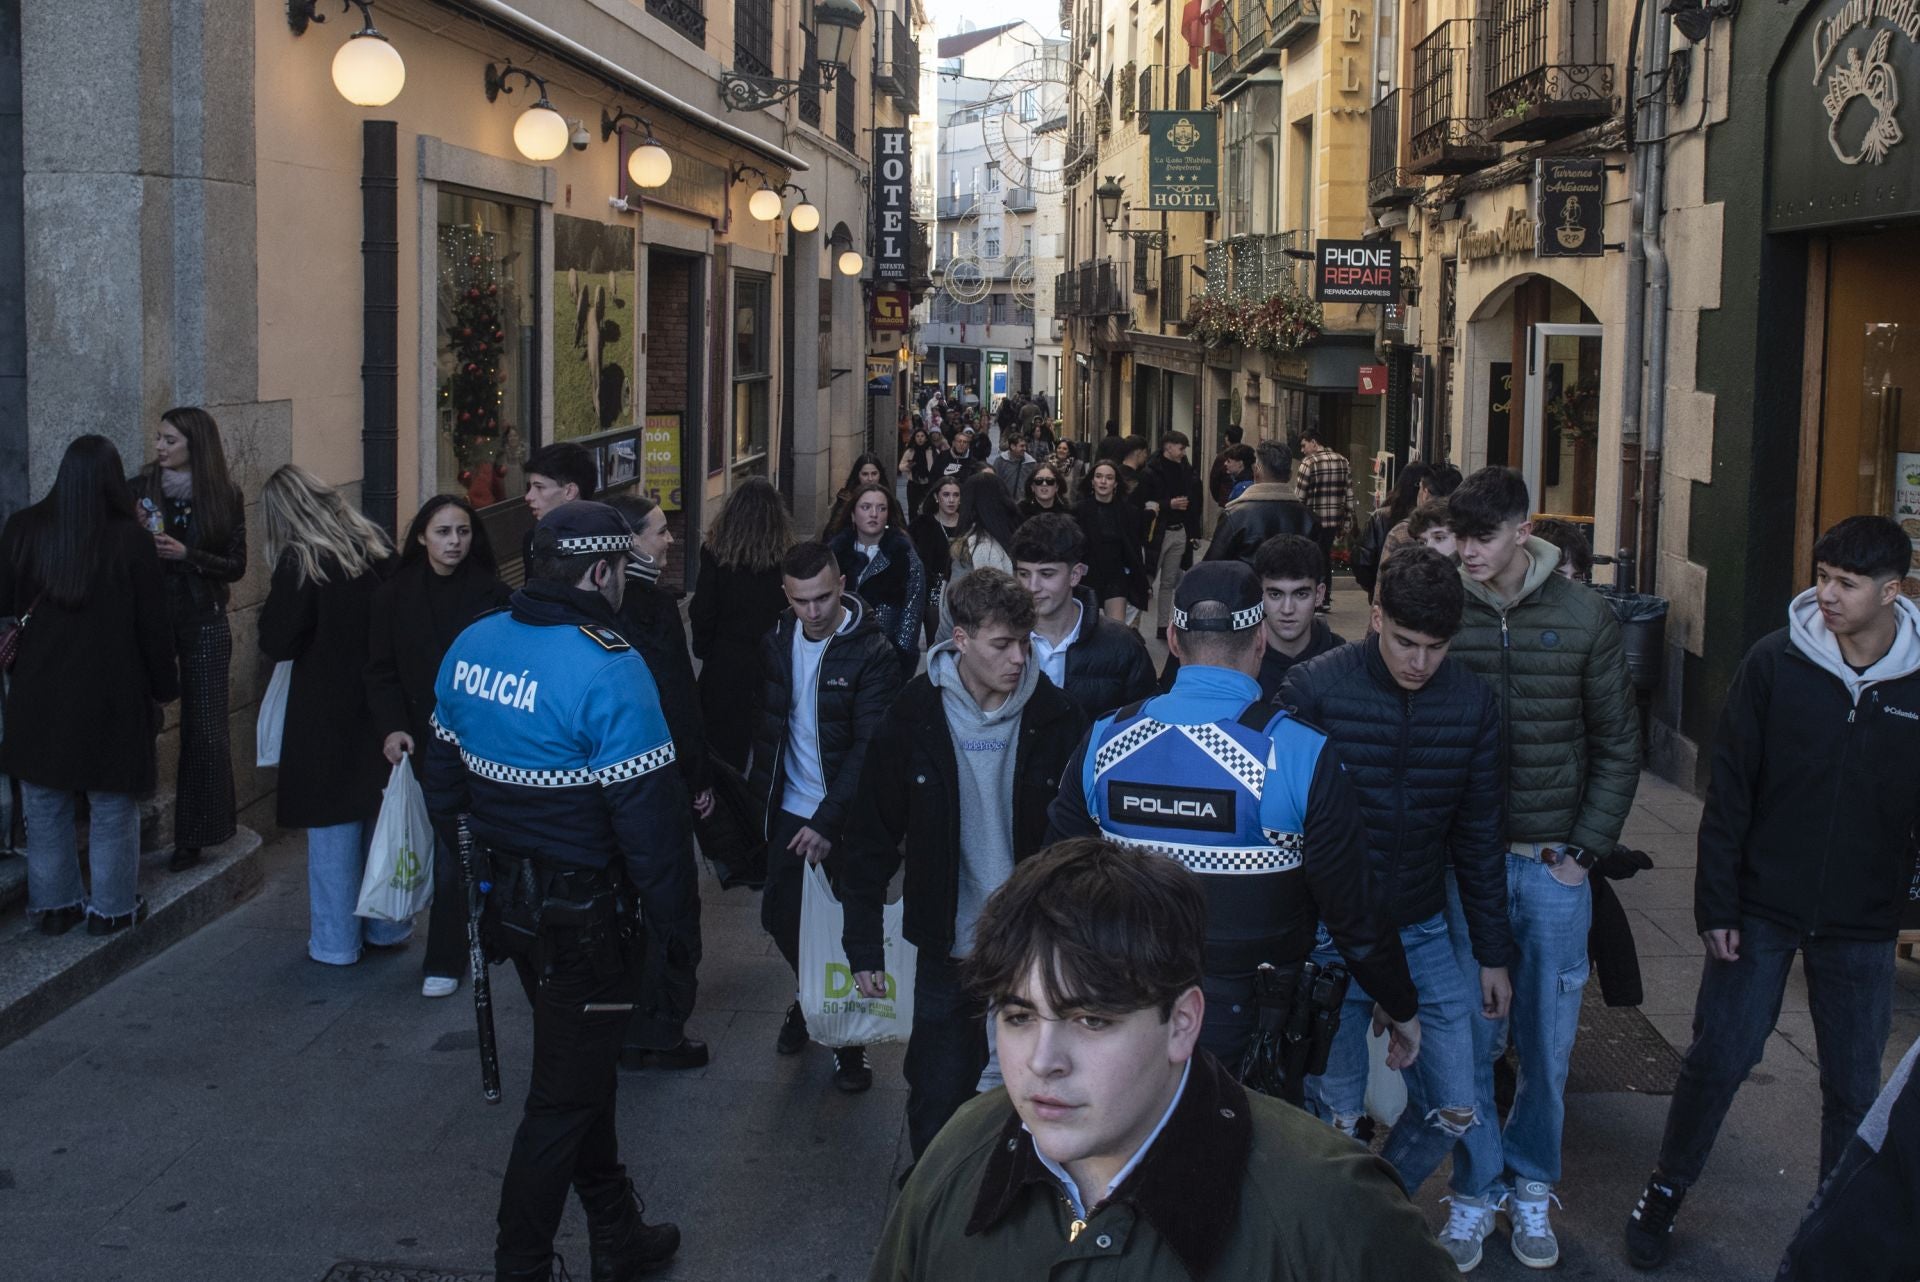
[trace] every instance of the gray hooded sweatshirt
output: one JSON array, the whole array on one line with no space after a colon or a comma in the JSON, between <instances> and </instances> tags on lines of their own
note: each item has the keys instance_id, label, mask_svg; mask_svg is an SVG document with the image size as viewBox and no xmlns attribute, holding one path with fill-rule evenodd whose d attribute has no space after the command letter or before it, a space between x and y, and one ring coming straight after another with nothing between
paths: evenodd
<instances>
[{"instance_id":1,"label":"gray hooded sweatshirt","mask_svg":"<svg viewBox=\"0 0 1920 1282\"><path fill-rule=\"evenodd\" d=\"M956 759L960 824L960 858L953 953L957 957L971 953L977 919L988 896L1013 872L1012 804L1017 738L1023 709L1037 686L1041 668L1030 660L1024 668L1019 686L996 709L984 712L960 679L957 646L950 640L939 643L928 652L928 678L940 691Z\"/></svg>"}]
</instances>

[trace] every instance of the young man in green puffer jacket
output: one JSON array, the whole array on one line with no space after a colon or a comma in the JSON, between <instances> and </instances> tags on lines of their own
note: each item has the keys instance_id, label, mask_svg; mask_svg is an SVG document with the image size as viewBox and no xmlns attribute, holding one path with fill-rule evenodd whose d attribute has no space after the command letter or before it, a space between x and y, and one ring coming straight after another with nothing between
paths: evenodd
<instances>
[{"instance_id":1,"label":"young man in green puffer jacket","mask_svg":"<svg viewBox=\"0 0 1920 1282\"><path fill-rule=\"evenodd\" d=\"M1618 625L1605 598L1555 572L1560 551L1532 534L1528 488L1518 471L1490 466L1471 476L1449 499L1466 595L1465 611L1449 655L1488 681L1497 696L1501 721L1509 916L1517 949L1511 1014L1505 1026L1477 1020L1477 1108L1495 1116L1491 1064L1495 1047L1509 1039L1520 1054L1518 1086L1505 1131L1475 1126L1455 1150L1452 1215L1442 1241L1464 1272L1479 1262L1483 1240L1501 1209L1510 1217L1512 1253L1529 1268L1551 1268L1560 1254L1547 1214L1553 1187L1560 1175L1564 1088L1588 968L1587 941L1591 915L1590 867L1613 850L1632 803L1639 772L1638 720ZM1449 912L1463 949L1467 937L1456 886L1449 886Z\"/></svg>"}]
</instances>

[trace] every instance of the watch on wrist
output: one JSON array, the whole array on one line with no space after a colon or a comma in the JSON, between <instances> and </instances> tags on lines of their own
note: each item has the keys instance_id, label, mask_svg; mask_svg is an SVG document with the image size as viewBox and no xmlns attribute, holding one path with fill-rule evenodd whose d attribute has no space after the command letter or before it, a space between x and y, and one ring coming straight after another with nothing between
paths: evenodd
<instances>
[{"instance_id":1,"label":"watch on wrist","mask_svg":"<svg viewBox=\"0 0 1920 1282\"><path fill-rule=\"evenodd\" d=\"M1597 861L1597 855L1583 847L1565 843L1544 847L1542 851L1542 862L1551 867L1563 862L1571 862L1586 870L1591 870Z\"/></svg>"}]
</instances>

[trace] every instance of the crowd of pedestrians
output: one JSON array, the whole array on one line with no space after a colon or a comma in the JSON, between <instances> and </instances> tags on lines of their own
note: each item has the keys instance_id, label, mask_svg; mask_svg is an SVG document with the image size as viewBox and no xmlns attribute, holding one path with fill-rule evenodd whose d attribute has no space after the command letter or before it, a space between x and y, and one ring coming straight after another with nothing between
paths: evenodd
<instances>
[{"instance_id":1,"label":"crowd of pedestrians","mask_svg":"<svg viewBox=\"0 0 1920 1282\"><path fill-rule=\"evenodd\" d=\"M356 917L356 898L387 770L411 762L426 792L437 839L422 995L447 997L468 973L462 837L477 840L491 880L481 927L492 959L511 959L536 1011L533 1082L501 1196L498 1277L543 1282L569 1186L587 1208L595 1278L627 1279L672 1257L679 1231L645 1221L612 1137L615 1068L703 1066L710 1048L687 1035L701 953L693 855L729 794L751 806L762 925L799 979L805 890L817 867L844 905L843 953L858 995L890 995L883 908L898 877L904 938L917 949L905 1071L911 1166L873 1267L876 1279L959 1276L1069 1249L1124 1254L1137 1277L1270 1275L1431 1278L1474 1270L1496 1230L1524 1266L1554 1267L1566 1087L1604 884L1649 865L1619 842L1639 778L1639 721L1620 631L1578 531L1537 524L1519 472L1411 465L1367 526L1354 530L1350 464L1309 428L1301 445L1230 442L1207 478L1188 461L1189 438L1108 435L1087 467L1035 399L1005 397L991 416L959 389L924 399L890 482L878 456L855 460L820 539L803 537L766 480L736 486L702 537L688 618L661 579L674 545L664 510L643 496L596 501L592 457L561 443L526 460L529 533L516 592L465 496L430 498L395 545L337 491L294 464L268 476L258 498L269 582L257 629L262 657L290 664L275 817L306 834L311 958L335 966L408 941L413 924ZM1696 922L1707 946L1691 1044L1653 1172L1625 1224L1631 1262L1657 1268L1731 1101L1777 1019L1790 962L1804 956L1822 1066L1821 1174L1843 1170L1855 1197L1884 1197L1886 1119L1861 1153L1890 1028L1895 921L1920 813L1920 611L1898 591L1911 543L1890 520L1851 517L1816 544L1817 579L1741 665L1716 743L1701 839ZM187 870L235 830L227 715L229 586L247 571L246 505L204 410L164 415L152 464L131 478L104 437L75 440L48 495L0 531L0 654L11 668L0 767L22 782L29 824L30 909L42 932L138 924L139 798L155 786L155 706L181 699L172 868ZM1370 1030L1405 1077L1407 1105L1375 1158L1365 1149ZM1327 626L1333 549L1343 538L1371 604L1365 635L1348 641ZM1449 1166L1446 1221L1427 1230L1405 1196ZM831 1082L851 1094L874 1083L865 1047L834 1046ZM812 1039L797 997L770 1049L799 1056ZM1811 1278L1836 1236L1814 1218L1797 1264ZM76 796L89 808L89 883L76 856ZM1169 653L1157 671L1141 631L1150 613Z\"/></svg>"}]
</instances>

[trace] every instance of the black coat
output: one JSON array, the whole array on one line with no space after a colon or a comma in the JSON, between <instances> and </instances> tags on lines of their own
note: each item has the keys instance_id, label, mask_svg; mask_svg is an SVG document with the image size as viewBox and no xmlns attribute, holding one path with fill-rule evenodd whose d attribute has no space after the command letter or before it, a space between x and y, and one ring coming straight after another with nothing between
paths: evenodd
<instances>
[{"instance_id":1,"label":"black coat","mask_svg":"<svg viewBox=\"0 0 1920 1282\"><path fill-rule=\"evenodd\" d=\"M1313 538L1314 522L1310 512L1297 497L1292 487L1270 483L1257 483L1228 505L1204 556L1206 560L1237 559L1251 565L1255 554L1264 540L1277 535L1290 534Z\"/></svg>"},{"instance_id":2,"label":"black coat","mask_svg":"<svg viewBox=\"0 0 1920 1282\"><path fill-rule=\"evenodd\" d=\"M840 885L845 908L844 945L852 970L884 970L882 908L890 881L905 857L903 937L931 956L947 958L953 946L961 851L959 772L941 691L923 674L910 681L884 717L867 752L856 806L848 828ZM1091 721L1041 673L1021 716L1015 755L1011 829L1016 864L1045 847L1049 806Z\"/></svg>"},{"instance_id":3,"label":"black coat","mask_svg":"<svg viewBox=\"0 0 1920 1282\"><path fill-rule=\"evenodd\" d=\"M704 662L699 679L700 704L711 750L744 772L753 735L760 720L764 679L759 667L762 642L787 607L779 565L759 570L745 570L721 565L707 548L701 548L697 587L688 608L693 653Z\"/></svg>"},{"instance_id":4,"label":"black coat","mask_svg":"<svg viewBox=\"0 0 1920 1282\"><path fill-rule=\"evenodd\" d=\"M289 552L282 555L258 620L259 646L268 659L294 661L289 687L277 788L277 822L284 828L313 828L374 819L389 769L381 751L383 736L375 723L366 688L373 592L391 569L390 560L351 579L328 557L322 563L329 576L325 583L301 582L296 558Z\"/></svg>"},{"instance_id":5,"label":"black coat","mask_svg":"<svg viewBox=\"0 0 1920 1282\"><path fill-rule=\"evenodd\" d=\"M619 613L622 634L644 659L657 687L660 703L676 748L676 759L691 795L705 791L710 782L707 742L685 630L675 597L657 584L629 575Z\"/></svg>"},{"instance_id":6,"label":"black coat","mask_svg":"<svg viewBox=\"0 0 1920 1282\"><path fill-rule=\"evenodd\" d=\"M1156 680L1151 658L1139 633L1103 616L1093 592L1083 587L1075 593L1083 608L1079 630L1067 651L1066 696L1091 720L1154 693Z\"/></svg>"},{"instance_id":7,"label":"black coat","mask_svg":"<svg viewBox=\"0 0 1920 1282\"><path fill-rule=\"evenodd\" d=\"M1118 595L1140 610L1147 607L1148 585L1139 532L1140 510L1118 496L1104 504L1089 494L1073 507L1072 513L1086 535L1088 572L1085 581L1102 602Z\"/></svg>"},{"instance_id":8,"label":"black coat","mask_svg":"<svg viewBox=\"0 0 1920 1282\"><path fill-rule=\"evenodd\" d=\"M830 640L822 659L817 696L816 722L827 794L812 817L809 825L835 845L839 844L859 787L859 775L872 737L905 679L896 652L859 598L849 594L843 600L854 615L852 622ZM792 647L797 618L788 611L763 641L760 664L764 677L763 708L755 737L750 783L756 796L765 799L770 823L780 806L785 786L785 751L792 698Z\"/></svg>"},{"instance_id":9,"label":"black coat","mask_svg":"<svg viewBox=\"0 0 1920 1282\"><path fill-rule=\"evenodd\" d=\"M1695 895L1696 929L1739 928L1748 913L1797 931L1858 940L1893 940L1915 871L1914 835L1920 819L1920 671L1872 684L1854 701L1840 679L1812 660L1783 628L1757 642L1741 663L1715 735L1709 786L1699 832Z\"/></svg>"},{"instance_id":10,"label":"black coat","mask_svg":"<svg viewBox=\"0 0 1920 1282\"><path fill-rule=\"evenodd\" d=\"M1375 904L1394 926L1405 927L1445 911L1445 876L1451 851L1475 957L1485 967L1510 966L1516 955L1506 912L1506 846L1502 837L1499 713L1490 687L1462 664L1443 661L1423 689L1409 693L1392 680L1375 635L1294 667L1284 682L1277 702L1324 730L1354 786L1366 828Z\"/></svg>"},{"instance_id":11,"label":"black coat","mask_svg":"<svg viewBox=\"0 0 1920 1282\"><path fill-rule=\"evenodd\" d=\"M230 585L245 577L248 559L244 504L235 496L232 526L217 546L210 545L194 516L192 502L167 499L156 472L147 471L129 479L136 498L147 500L166 521L166 533L187 547L187 555L179 560L162 560L169 609L175 621L218 615L229 605Z\"/></svg>"},{"instance_id":12,"label":"black coat","mask_svg":"<svg viewBox=\"0 0 1920 1282\"><path fill-rule=\"evenodd\" d=\"M444 654L461 631L480 615L508 604L511 590L497 577L467 560L449 577L435 574L425 555L399 566L391 578L375 587L370 604L366 690L375 729L382 741L394 731L404 731L414 740L416 761L425 751L431 734L428 721L435 705L435 683Z\"/></svg>"},{"instance_id":13,"label":"black coat","mask_svg":"<svg viewBox=\"0 0 1920 1282\"><path fill-rule=\"evenodd\" d=\"M0 771L30 783L67 792L88 791L141 794L156 785L155 733L160 723L154 705L178 697L179 681L161 563L149 534L132 518L112 520L103 536L84 601L73 609L42 597L40 586L17 568L23 538L41 512L30 508L11 517L0 535L0 616L17 617L29 613L6 692L4 739L0 741Z\"/></svg>"},{"instance_id":14,"label":"black coat","mask_svg":"<svg viewBox=\"0 0 1920 1282\"><path fill-rule=\"evenodd\" d=\"M849 592L856 593L872 613L873 622L889 639L910 675L916 662L921 638L921 620L926 604L926 575L912 543L904 533L890 527L883 530L876 554L870 559L857 548L857 535L851 528L843 529L830 541Z\"/></svg>"}]
</instances>

